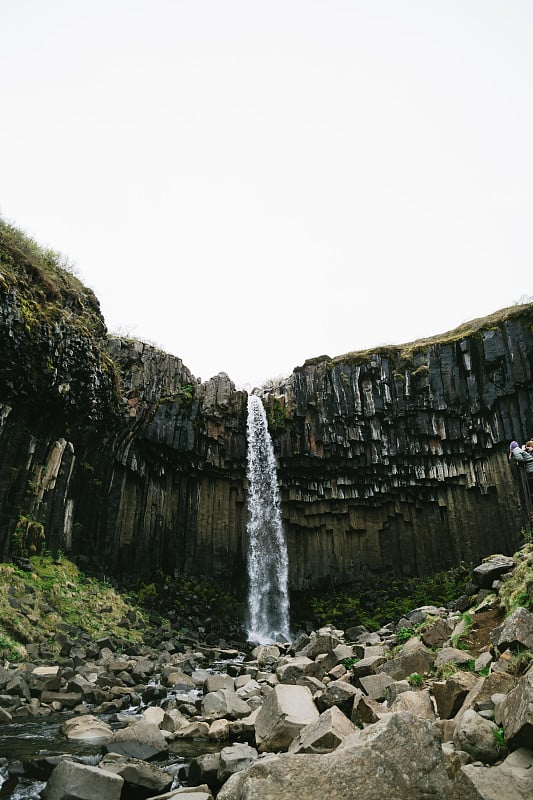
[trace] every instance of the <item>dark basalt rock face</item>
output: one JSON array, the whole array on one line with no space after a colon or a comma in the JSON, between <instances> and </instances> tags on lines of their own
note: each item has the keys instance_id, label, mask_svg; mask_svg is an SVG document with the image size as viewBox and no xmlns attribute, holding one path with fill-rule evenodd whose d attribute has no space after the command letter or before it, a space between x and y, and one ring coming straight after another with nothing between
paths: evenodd
<instances>
[{"instance_id":1,"label":"dark basalt rock face","mask_svg":"<svg viewBox=\"0 0 533 800\"><path fill-rule=\"evenodd\" d=\"M40 522L50 550L60 549L91 562L110 575L148 580L158 573L182 572L215 576L242 585L245 581L246 515L246 397L224 373L200 384L179 359L141 342L108 336L95 296L73 278L21 251L0 231L0 552L4 558L31 553L35 545L29 533ZM532 305L509 309L433 340L308 361L284 382L262 389L279 466L283 516L288 539L291 587L300 589L323 584L364 583L375 575L418 576L497 552L512 553L524 520L518 481L508 461L508 442L533 435Z\"/></svg>"},{"instance_id":2,"label":"dark basalt rock face","mask_svg":"<svg viewBox=\"0 0 533 800\"><path fill-rule=\"evenodd\" d=\"M531 307L497 323L491 318L470 326L474 332L462 337L460 331L438 340L330 359L326 357L303 364L283 385L273 386L265 397L272 421L280 421L276 436L293 583L301 588L332 577L338 584L364 578L369 572L412 576L479 559L492 550L510 552L525 521L516 479L508 459L508 442L516 437L526 440L533 428Z\"/></svg>"}]
</instances>

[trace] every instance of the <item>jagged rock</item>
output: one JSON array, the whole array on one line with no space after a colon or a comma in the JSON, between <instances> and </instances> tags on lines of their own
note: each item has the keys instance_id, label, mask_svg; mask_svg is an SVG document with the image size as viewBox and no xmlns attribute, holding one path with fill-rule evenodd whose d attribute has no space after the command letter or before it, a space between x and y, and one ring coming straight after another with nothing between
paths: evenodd
<instances>
[{"instance_id":1,"label":"jagged rock","mask_svg":"<svg viewBox=\"0 0 533 800\"><path fill-rule=\"evenodd\" d=\"M258 713L255 723L255 734L259 752L286 750L300 729L313 722L319 717L319 712L313 701L311 693L307 687L292 685L279 684L272 689Z\"/></svg>"},{"instance_id":2,"label":"jagged rock","mask_svg":"<svg viewBox=\"0 0 533 800\"><path fill-rule=\"evenodd\" d=\"M252 657L256 659L259 666L263 667L268 664L274 664L280 658L280 648L276 645L260 645L252 651ZM302 640L301 644L304 646L308 643Z\"/></svg>"},{"instance_id":3,"label":"jagged rock","mask_svg":"<svg viewBox=\"0 0 533 800\"><path fill-rule=\"evenodd\" d=\"M284 663L277 667L276 672L276 676L281 683L288 684L296 684L301 677L305 674L305 670L313 663L312 659L306 656L297 656Z\"/></svg>"},{"instance_id":4,"label":"jagged rock","mask_svg":"<svg viewBox=\"0 0 533 800\"><path fill-rule=\"evenodd\" d=\"M208 738L213 741L223 741L230 738L231 724L229 720L225 719L216 719L210 724L208 732Z\"/></svg>"},{"instance_id":5,"label":"jagged rock","mask_svg":"<svg viewBox=\"0 0 533 800\"><path fill-rule=\"evenodd\" d=\"M168 751L168 743L156 724L139 721L115 732L111 741L106 744L106 751L142 760L149 760Z\"/></svg>"},{"instance_id":6,"label":"jagged rock","mask_svg":"<svg viewBox=\"0 0 533 800\"><path fill-rule=\"evenodd\" d=\"M201 710L203 715L207 717L213 717L235 719L248 716L251 710L250 706L236 694L234 690L221 689L204 695L201 702Z\"/></svg>"},{"instance_id":7,"label":"jagged rock","mask_svg":"<svg viewBox=\"0 0 533 800\"><path fill-rule=\"evenodd\" d=\"M177 709L170 709L164 713L164 716L159 726L161 730L173 733L189 724L188 719Z\"/></svg>"},{"instance_id":8,"label":"jagged rock","mask_svg":"<svg viewBox=\"0 0 533 800\"><path fill-rule=\"evenodd\" d=\"M206 722L197 720L190 723L183 727L180 727L174 734L174 738L179 739L195 739L208 738L209 736L210 725Z\"/></svg>"},{"instance_id":9,"label":"jagged rock","mask_svg":"<svg viewBox=\"0 0 533 800\"><path fill-rule=\"evenodd\" d=\"M469 753L474 760L480 760L487 764L493 764L505 754L505 749L498 742L495 736L498 726L493 722L484 718L473 710L467 709L456 724L454 734L454 743L458 750L463 750Z\"/></svg>"},{"instance_id":10,"label":"jagged rock","mask_svg":"<svg viewBox=\"0 0 533 800\"><path fill-rule=\"evenodd\" d=\"M381 700L385 699L387 688L394 682L392 677L388 674L384 672L380 672L374 675L369 675L359 678L358 682L368 697L375 700Z\"/></svg>"},{"instance_id":11,"label":"jagged rock","mask_svg":"<svg viewBox=\"0 0 533 800\"><path fill-rule=\"evenodd\" d=\"M220 752L214 753L207 753L191 759L189 771L189 780L193 783L206 783L212 789L218 789L220 784L217 776L220 759Z\"/></svg>"},{"instance_id":12,"label":"jagged rock","mask_svg":"<svg viewBox=\"0 0 533 800\"><path fill-rule=\"evenodd\" d=\"M523 607L518 607L507 617L503 623L492 631L490 636L491 640L500 652L510 649L515 650L519 647L527 649L533 650L533 614Z\"/></svg>"},{"instance_id":13,"label":"jagged rock","mask_svg":"<svg viewBox=\"0 0 533 800\"><path fill-rule=\"evenodd\" d=\"M533 794L533 755L530 750L522 748L512 753L499 765L487 768L483 765L475 764L469 764L462 766L455 777L453 795L450 800L504 800L530 800Z\"/></svg>"},{"instance_id":14,"label":"jagged rock","mask_svg":"<svg viewBox=\"0 0 533 800\"><path fill-rule=\"evenodd\" d=\"M387 658L382 654L378 655L372 655L361 659L350 668L356 681L368 675L374 675L383 664L387 663Z\"/></svg>"},{"instance_id":15,"label":"jagged rock","mask_svg":"<svg viewBox=\"0 0 533 800\"><path fill-rule=\"evenodd\" d=\"M224 747L220 752L220 756L217 771L217 779L220 785L228 779L230 775L248 768L258 759L258 753L256 749L244 743L236 743L228 747Z\"/></svg>"},{"instance_id":16,"label":"jagged rock","mask_svg":"<svg viewBox=\"0 0 533 800\"><path fill-rule=\"evenodd\" d=\"M407 711L418 717L424 718L433 721L435 720L435 713L431 701L429 689L425 690L407 691L399 694L390 707L390 712L401 711Z\"/></svg>"},{"instance_id":17,"label":"jagged rock","mask_svg":"<svg viewBox=\"0 0 533 800\"><path fill-rule=\"evenodd\" d=\"M431 687L431 692L435 699L439 716L442 719L451 719L459 710L469 691L477 684L479 680L477 676L470 672L456 672L444 681L433 681Z\"/></svg>"},{"instance_id":18,"label":"jagged rock","mask_svg":"<svg viewBox=\"0 0 533 800\"><path fill-rule=\"evenodd\" d=\"M311 659L314 659L321 654L326 654L336 649L341 642L337 634L334 630L330 630L324 629L311 636L310 641L297 655L302 656L306 656Z\"/></svg>"},{"instance_id":19,"label":"jagged rock","mask_svg":"<svg viewBox=\"0 0 533 800\"><path fill-rule=\"evenodd\" d=\"M415 649L410 652L404 652L389 660L378 668L378 673L383 672L387 673L393 680L401 680L414 673L422 675L426 674L433 666L435 658L434 654L423 645L419 644Z\"/></svg>"},{"instance_id":20,"label":"jagged rock","mask_svg":"<svg viewBox=\"0 0 533 800\"><path fill-rule=\"evenodd\" d=\"M526 747L533 750L533 667L531 667L525 675L520 678L516 686L497 704L495 712L495 721L503 726L506 740L510 742L513 747Z\"/></svg>"},{"instance_id":21,"label":"jagged rock","mask_svg":"<svg viewBox=\"0 0 533 800\"><path fill-rule=\"evenodd\" d=\"M209 674L204 685L204 693L206 694L220 690L235 691L235 679L224 673L216 673L214 674Z\"/></svg>"},{"instance_id":22,"label":"jagged rock","mask_svg":"<svg viewBox=\"0 0 533 800\"><path fill-rule=\"evenodd\" d=\"M129 787L141 789L151 795L155 792L161 793L169 789L172 783L172 778L168 773L161 769L138 759L128 758L118 754L107 753L98 764L99 768L120 776Z\"/></svg>"},{"instance_id":23,"label":"jagged rock","mask_svg":"<svg viewBox=\"0 0 533 800\"><path fill-rule=\"evenodd\" d=\"M440 618L437 618L435 622L421 634L421 638L424 645L430 648L433 647L442 647L450 637L453 629L448 620Z\"/></svg>"},{"instance_id":24,"label":"jagged rock","mask_svg":"<svg viewBox=\"0 0 533 800\"><path fill-rule=\"evenodd\" d=\"M81 764L71 761L63 760L53 770L46 787L46 800L70 800L74 798L78 800L120 800L124 780L120 776L96 767Z\"/></svg>"},{"instance_id":25,"label":"jagged rock","mask_svg":"<svg viewBox=\"0 0 533 800\"><path fill-rule=\"evenodd\" d=\"M322 712L317 720L301 729L289 746L288 753L304 753L321 754L331 752L338 747L347 736L356 731L356 727L346 715L335 705Z\"/></svg>"},{"instance_id":26,"label":"jagged rock","mask_svg":"<svg viewBox=\"0 0 533 800\"><path fill-rule=\"evenodd\" d=\"M81 715L67 720L60 726L60 731L67 739L79 741L97 743L97 742L106 743L110 741L113 737L113 733L112 728L108 724L92 715Z\"/></svg>"},{"instance_id":27,"label":"jagged rock","mask_svg":"<svg viewBox=\"0 0 533 800\"><path fill-rule=\"evenodd\" d=\"M330 682L323 691L314 696L314 700L319 711L322 712L333 706L338 707L341 711L349 717L353 706L354 699L359 693L358 689L344 680L340 679L335 681Z\"/></svg>"},{"instance_id":28,"label":"jagged rock","mask_svg":"<svg viewBox=\"0 0 533 800\"><path fill-rule=\"evenodd\" d=\"M452 664L458 666L466 664L473 660L472 655L467 651L461 650L451 647L445 647L440 650L435 659L434 663L435 669L446 664Z\"/></svg>"},{"instance_id":29,"label":"jagged rock","mask_svg":"<svg viewBox=\"0 0 533 800\"><path fill-rule=\"evenodd\" d=\"M233 776L225 783L216 800L293 800L297 798L328 798L339 800L348 797L360 797L366 800L380 800L384 797L392 797L396 800L425 800L429 797L445 798L450 787L438 736L433 724L404 712L389 715L372 726L348 736L336 750L329 754L312 756L288 753L259 760L250 769ZM394 760L390 759L390 752L397 754Z\"/></svg>"},{"instance_id":30,"label":"jagged rock","mask_svg":"<svg viewBox=\"0 0 533 800\"><path fill-rule=\"evenodd\" d=\"M361 694L355 697L352 710L351 721L356 725L361 727L375 723L385 715L389 713L388 708L384 708L378 701L369 696L364 696L361 691Z\"/></svg>"},{"instance_id":31,"label":"jagged rock","mask_svg":"<svg viewBox=\"0 0 533 800\"><path fill-rule=\"evenodd\" d=\"M491 588L494 581L499 578L502 574L511 570L516 564L515 559L499 555L494 555L481 564L474 568L472 575L474 581L479 588Z\"/></svg>"}]
</instances>

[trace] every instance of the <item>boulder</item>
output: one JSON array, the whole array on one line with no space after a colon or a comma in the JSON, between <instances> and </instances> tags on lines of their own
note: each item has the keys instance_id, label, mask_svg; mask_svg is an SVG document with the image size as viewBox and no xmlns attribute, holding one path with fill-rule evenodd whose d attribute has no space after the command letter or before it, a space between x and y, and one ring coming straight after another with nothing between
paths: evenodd
<instances>
[{"instance_id":1,"label":"boulder","mask_svg":"<svg viewBox=\"0 0 533 800\"><path fill-rule=\"evenodd\" d=\"M530 749L521 748L512 753L500 764L488 768L483 765L475 764L468 764L461 767L455 777L453 794L450 800L507 800L530 800L533 795L533 755Z\"/></svg>"},{"instance_id":2,"label":"boulder","mask_svg":"<svg viewBox=\"0 0 533 800\"><path fill-rule=\"evenodd\" d=\"M257 715L255 723L255 736L259 752L283 750L287 750L291 742L302 728L318 719L319 712L313 700L310 690L303 686L279 684L275 686L265 700Z\"/></svg>"},{"instance_id":3,"label":"boulder","mask_svg":"<svg viewBox=\"0 0 533 800\"><path fill-rule=\"evenodd\" d=\"M290 684L295 685L299 679L303 677L306 669L313 663L311 659L306 656L297 656L278 666L275 673L279 681L284 684Z\"/></svg>"},{"instance_id":4,"label":"boulder","mask_svg":"<svg viewBox=\"0 0 533 800\"><path fill-rule=\"evenodd\" d=\"M168 744L163 734L156 724L140 721L115 732L111 741L106 744L106 751L144 760L149 760L163 754L168 751Z\"/></svg>"},{"instance_id":5,"label":"boulder","mask_svg":"<svg viewBox=\"0 0 533 800\"><path fill-rule=\"evenodd\" d=\"M302 797L310 800L360 798L366 800L382 800L387 796L399 800L423 800L447 797L450 784L437 731L429 721L420 719L405 711L388 715L374 725L349 735L334 752L322 755L308 755L285 753L260 759L249 769L230 777L218 793L217 800L291 800Z\"/></svg>"},{"instance_id":6,"label":"boulder","mask_svg":"<svg viewBox=\"0 0 533 800\"><path fill-rule=\"evenodd\" d=\"M341 679L328 683L325 689L314 697L315 702L319 711L322 712L333 706L337 706L344 713L349 716L353 707L354 697L358 696L359 690L351 684L344 680Z\"/></svg>"},{"instance_id":7,"label":"boulder","mask_svg":"<svg viewBox=\"0 0 533 800\"><path fill-rule=\"evenodd\" d=\"M510 743L512 747L526 747L533 750L533 668L520 678L517 684L495 708L495 719L496 723L503 725L505 737Z\"/></svg>"},{"instance_id":8,"label":"boulder","mask_svg":"<svg viewBox=\"0 0 533 800\"><path fill-rule=\"evenodd\" d=\"M478 677L472 673L463 671L452 674L446 681L434 681L430 689L436 702L438 714L441 719L450 719L455 716L459 710L468 693L478 681Z\"/></svg>"},{"instance_id":9,"label":"boulder","mask_svg":"<svg viewBox=\"0 0 533 800\"><path fill-rule=\"evenodd\" d=\"M98 764L99 768L115 773L121 777L130 789L139 789L151 795L155 792L160 793L169 789L172 783L172 776L160 768L141 760L133 758L128 758L119 754L107 753Z\"/></svg>"},{"instance_id":10,"label":"boulder","mask_svg":"<svg viewBox=\"0 0 533 800\"><path fill-rule=\"evenodd\" d=\"M377 672L384 672L389 675L394 680L401 680L410 676L411 674L416 673L423 675L429 672L433 666L435 655L421 643L415 644L414 649L408 652L403 652L377 668Z\"/></svg>"},{"instance_id":11,"label":"boulder","mask_svg":"<svg viewBox=\"0 0 533 800\"><path fill-rule=\"evenodd\" d=\"M512 558L500 555L496 555L491 557L473 569L472 578L475 584L480 588L485 588L490 589L494 581L498 579L503 574L513 569L516 563Z\"/></svg>"},{"instance_id":12,"label":"boulder","mask_svg":"<svg viewBox=\"0 0 533 800\"><path fill-rule=\"evenodd\" d=\"M508 649L515 650L519 648L523 648L533 650L533 614L522 607L518 607L505 619L503 623L492 631L490 635L491 641L499 651L501 653Z\"/></svg>"},{"instance_id":13,"label":"boulder","mask_svg":"<svg viewBox=\"0 0 533 800\"><path fill-rule=\"evenodd\" d=\"M100 743L104 744L110 741L113 737L113 732L111 727L103 721L92 715L80 715L67 720L60 726L60 731L68 740L75 741L89 742L95 744Z\"/></svg>"},{"instance_id":14,"label":"boulder","mask_svg":"<svg viewBox=\"0 0 533 800\"><path fill-rule=\"evenodd\" d=\"M377 700L381 700L385 699L386 693L388 686L394 682L393 678L389 674L382 672L374 675L368 675L359 679L358 682L363 690L370 699Z\"/></svg>"},{"instance_id":15,"label":"boulder","mask_svg":"<svg viewBox=\"0 0 533 800\"><path fill-rule=\"evenodd\" d=\"M235 690L221 689L216 691L207 693L202 699L201 706L201 711L204 716L209 717L236 719L250 715L251 710L250 706L236 694Z\"/></svg>"},{"instance_id":16,"label":"boulder","mask_svg":"<svg viewBox=\"0 0 533 800\"><path fill-rule=\"evenodd\" d=\"M230 775L248 768L258 759L258 750L245 743L236 743L230 746L225 747L220 751L220 755L217 772L217 779L220 785L226 781Z\"/></svg>"},{"instance_id":17,"label":"boulder","mask_svg":"<svg viewBox=\"0 0 533 800\"><path fill-rule=\"evenodd\" d=\"M431 700L429 689L415 691L412 690L400 693L394 701L390 709L391 712L400 711L408 711L416 716L430 720L435 720L435 714Z\"/></svg>"},{"instance_id":18,"label":"boulder","mask_svg":"<svg viewBox=\"0 0 533 800\"><path fill-rule=\"evenodd\" d=\"M475 760L479 760L487 764L493 764L505 754L505 748L501 746L495 736L498 726L493 722L485 718L469 708L457 722L454 732L453 741L457 749L465 751Z\"/></svg>"},{"instance_id":19,"label":"boulder","mask_svg":"<svg viewBox=\"0 0 533 800\"><path fill-rule=\"evenodd\" d=\"M63 760L53 770L46 786L45 794L46 800L97 800L120 800L124 781L119 775L96 767L90 766L67 760Z\"/></svg>"},{"instance_id":20,"label":"boulder","mask_svg":"<svg viewBox=\"0 0 533 800\"><path fill-rule=\"evenodd\" d=\"M288 753L306 753L321 754L331 752L337 748L346 737L357 730L355 726L339 708L334 706L324 711L317 720L301 729L289 746Z\"/></svg>"}]
</instances>

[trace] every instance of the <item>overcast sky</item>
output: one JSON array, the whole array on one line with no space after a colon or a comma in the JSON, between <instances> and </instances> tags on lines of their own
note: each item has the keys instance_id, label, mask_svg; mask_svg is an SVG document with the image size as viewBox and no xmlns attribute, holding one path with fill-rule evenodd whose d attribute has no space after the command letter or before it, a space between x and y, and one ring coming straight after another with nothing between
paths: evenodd
<instances>
[{"instance_id":1,"label":"overcast sky","mask_svg":"<svg viewBox=\"0 0 533 800\"><path fill-rule=\"evenodd\" d=\"M0 213L42 243L62 252L75 264L79 277L96 292L109 330L145 339L180 357L198 378L226 371L238 385L254 385L289 372L307 358L326 353L333 356L386 343L400 343L444 332L463 322L513 304L532 293L533 147L533 1L525 0L101 0L0 0Z\"/></svg>"}]
</instances>

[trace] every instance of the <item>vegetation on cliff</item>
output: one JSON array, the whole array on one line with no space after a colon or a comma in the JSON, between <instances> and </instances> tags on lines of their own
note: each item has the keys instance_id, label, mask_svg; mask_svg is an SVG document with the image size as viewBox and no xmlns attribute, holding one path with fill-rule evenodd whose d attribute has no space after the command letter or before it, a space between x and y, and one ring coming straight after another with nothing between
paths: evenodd
<instances>
[{"instance_id":1,"label":"vegetation on cliff","mask_svg":"<svg viewBox=\"0 0 533 800\"><path fill-rule=\"evenodd\" d=\"M104 348L106 329L96 296L72 272L67 260L57 252L42 247L14 226L0 219L0 401L11 405L15 402L27 404L40 416L52 413L71 420L76 415L80 422L95 421L104 417L117 404L115 366Z\"/></svg>"},{"instance_id":2,"label":"vegetation on cliff","mask_svg":"<svg viewBox=\"0 0 533 800\"><path fill-rule=\"evenodd\" d=\"M133 589L121 591L106 581L86 574L64 556L55 559L49 554L30 556L23 569L15 563L0 563L0 660L19 661L28 659L27 645L40 644L56 659L61 649L59 633L63 632L75 639L97 640L109 636L117 646L126 649L139 646L157 636L157 629L164 626L167 636L173 634L181 638L200 633L206 641L215 636L216 640L236 634L245 639L242 624L244 609L234 596L212 580L204 578L167 578L147 584L139 584Z\"/></svg>"}]
</instances>

